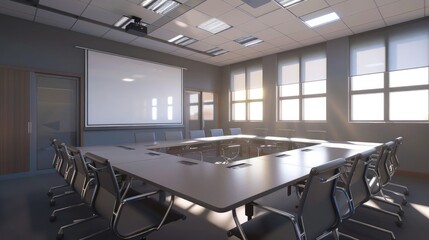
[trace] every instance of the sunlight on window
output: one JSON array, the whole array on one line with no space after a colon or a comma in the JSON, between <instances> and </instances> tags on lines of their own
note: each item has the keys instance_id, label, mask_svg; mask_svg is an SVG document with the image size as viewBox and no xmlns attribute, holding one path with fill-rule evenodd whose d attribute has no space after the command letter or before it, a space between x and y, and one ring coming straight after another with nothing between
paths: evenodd
<instances>
[{"instance_id":1,"label":"sunlight on window","mask_svg":"<svg viewBox=\"0 0 429 240\"><path fill-rule=\"evenodd\" d=\"M173 103L173 97L171 96L170 95L167 99L167 101L168 105L172 105Z\"/></svg>"},{"instance_id":2,"label":"sunlight on window","mask_svg":"<svg viewBox=\"0 0 429 240\"><path fill-rule=\"evenodd\" d=\"M326 81L324 80L319 80L321 81L304 82L303 85L303 95L320 94L326 93Z\"/></svg>"},{"instance_id":3,"label":"sunlight on window","mask_svg":"<svg viewBox=\"0 0 429 240\"><path fill-rule=\"evenodd\" d=\"M353 121L366 120L370 120L379 121L384 119L384 97L383 93L375 93L371 94L357 94L352 96L351 101L351 109L352 107L351 120Z\"/></svg>"},{"instance_id":4,"label":"sunlight on window","mask_svg":"<svg viewBox=\"0 0 429 240\"><path fill-rule=\"evenodd\" d=\"M263 97L263 87L262 74L262 70L255 70L257 71L252 71L250 72L249 89L249 99L262 99Z\"/></svg>"},{"instance_id":5,"label":"sunlight on window","mask_svg":"<svg viewBox=\"0 0 429 240\"><path fill-rule=\"evenodd\" d=\"M356 76L351 77L351 90L354 91L361 90L376 89L380 89L384 87L384 73L374 73L376 74L371 74Z\"/></svg>"},{"instance_id":6,"label":"sunlight on window","mask_svg":"<svg viewBox=\"0 0 429 240\"><path fill-rule=\"evenodd\" d=\"M279 86L280 90L280 96L278 97L283 97L298 96L299 94L299 90L300 84L298 83L296 84L290 84Z\"/></svg>"},{"instance_id":7,"label":"sunlight on window","mask_svg":"<svg viewBox=\"0 0 429 240\"><path fill-rule=\"evenodd\" d=\"M292 99L288 100L281 100L280 103L280 120L299 120L299 99Z\"/></svg>"},{"instance_id":8,"label":"sunlight on window","mask_svg":"<svg viewBox=\"0 0 429 240\"><path fill-rule=\"evenodd\" d=\"M396 120L400 121L409 120L428 120L429 113L428 106L429 108L428 99L428 90L415 90L417 91L390 92L390 120Z\"/></svg>"},{"instance_id":9,"label":"sunlight on window","mask_svg":"<svg viewBox=\"0 0 429 240\"><path fill-rule=\"evenodd\" d=\"M190 120L198 120L199 118L199 110L198 112L199 108L198 105L191 105L189 109L190 115Z\"/></svg>"},{"instance_id":10,"label":"sunlight on window","mask_svg":"<svg viewBox=\"0 0 429 240\"><path fill-rule=\"evenodd\" d=\"M254 121L262 121L263 119L263 103L261 102L250 102L249 105L249 120Z\"/></svg>"},{"instance_id":11,"label":"sunlight on window","mask_svg":"<svg viewBox=\"0 0 429 240\"><path fill-rule=\"evenodd\" d=\"M232 100L235 101L245 100L246 98L246 89L245 84L246 82L245 77L245 73L243 72L244 73L235 74L233 75L231 85L232 96Z\"/></svg>"},{"instance_id":12,"label":"sunlight on window","mask_svg":"<svg viewBox=\"0 0 429 240\"><path fill-rule=\"evenodd\" d=\"M233 103L232 106L232 120L237 121L242 121L246 120L246 104L244 103Z\"/></svg>"},{"instance_id":13,"label":"sunlight on window","mask_svg":"<svg viewBox=\"0 0 429 240\"><path fill-rule=\"evenodd\" d=\"M212 104L204 104L203 107L203 120L214 120L214 105Z\"/></svg>"},{"instance_id":14,"label":"sunlight on window","mask_svg":"<svg viewBox=\"0 0 429 240\"><path fill-rule=\"evenodd\" d=\"M406 70L389 72L390 86L391 87L400 87L409 86L426 85L429 83L428 80L428 75L429 75L427 66L423 68L410 69Z\"/></svg>"},{"instance_id":15,"label":"sunlight on window","mask_svg":"<svg viewBox=\"0 0 429 240\"><path fill-rule=\"evenodd\" d=\"M154 98L152 100L152 120L157 120L157 100L158 99Z\"/></svg>"},{"instance_id":16,"label":"sunlight on window","mask_svg":"<svg viewBox=\"0 0 429 240\"><path fill-rule=\"evenodd\" d=\"M326 120L326 98L324 97L319 97L317 98L307 98L303 99L303 120Z\"/></svg>"},{"instance_id":17,"label":"sunlight on window","mask_svg":"<svg viewBox=\"0 0 429 240\"><path fill-rule=\"evenodd\" d=\"M189 102L192 103L198 103L199 101L199 94L197 93L193 93L195 94L189 94Z\"/></svg>"}]
</instances>

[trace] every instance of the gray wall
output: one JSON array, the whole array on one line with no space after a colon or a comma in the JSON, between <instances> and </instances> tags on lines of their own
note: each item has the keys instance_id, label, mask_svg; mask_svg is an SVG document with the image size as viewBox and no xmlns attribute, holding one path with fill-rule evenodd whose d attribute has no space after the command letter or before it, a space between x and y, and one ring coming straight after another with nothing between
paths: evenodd
<instances>
[{"instance_id":1,"label":"gray wall","mask_svg":"<svg viewBox=\"0 0 429 240\"><path fill-rule=\"evenodd\" d=\"M0 14L0 65L6 65L33 69L40 71L56 72L80 76L84 80L85 70L84 50L74 47L79 46L136 58L182 67L188 69L184 71L184 88L198 89L217 92L220 87L220 68L215 66L154 51L91 36L75 32L10 17ZM130 142L134 141L134 129L128 130L84 131L83 136L83 145L108 144L112 144ZM157 128L155 131L158 139L163 139L163 128Z\"/></svg>"},{"instance_id":2,"label":"gray wall","mask_svg":"<svg viewBox=\"0 0 429 240\"><path fill-rule=\"evenodd\" d=\"M287 123L276 121L276 109L277 103L276 98L277 70L277 57L283 53L263 57L249 62L258 61L262 62L263 67L264 85L264 122L255 122L239 123L229 122L229 105L228 101L223 101L221 106L223 110L221 118L221 124L225 130L231 127L241 127L244 133L254 133L254 128L264 127L269 129L269 135L275 135L280 133L279 129L295 129L297 136L306 136L306 130L322 130L327 132L326 139L331 140L346 140L380 142L386 142L393 139L398 136L404 136L404 143L398 151L402 171L408 171L418 173L429 174L428 148L425 146L429 141L429 123L353 123L348 121L348 100L349 54L349 37L344 37L339 39L331 40L326 42L327 63L327 121L318 123L292 122ZM222 75L223 81L221 93L223 99L228 99L230 78L230 69L242 65L246 65L246 63L242 63L231 66L222 67ZM423 26L429 26L429 19L428 18L416 21ZM398 27L404 27L407 23L396 26L376 31L383 31Z\"/></svg>"}]
</instances>

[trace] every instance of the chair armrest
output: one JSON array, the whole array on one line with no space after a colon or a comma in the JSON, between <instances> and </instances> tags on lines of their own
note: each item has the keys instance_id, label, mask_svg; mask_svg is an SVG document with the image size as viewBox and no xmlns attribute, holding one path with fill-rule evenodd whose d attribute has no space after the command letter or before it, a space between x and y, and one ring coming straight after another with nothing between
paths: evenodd
<instances>
[{"instance_id":1,"label":"chair armrest","mask_svg":"<svg viewBox=\"0 0 429 240\"><path fill-rule=\"evenodd\" d=\"M121 203L124 204L131 201L134 201L142 199L147 198L154 195L159 193L161 191L159 190L155 191L154 191L146 193L141 194L126 198L123 199Z\"/></svg>"},{"instance_id":2,"label":"chair armrest","mask_svg":"<svg viewBox=\"0 0 429 240\"><path fill-rule=\"evenodd\" d=\"M269 212L283 216L289 218L295 225L296 223L296 216L292 214L275 208L267 206L262 205L255 202L253 202L250 204L256 207L260 208Z\"/></svg>"}]
</instances>

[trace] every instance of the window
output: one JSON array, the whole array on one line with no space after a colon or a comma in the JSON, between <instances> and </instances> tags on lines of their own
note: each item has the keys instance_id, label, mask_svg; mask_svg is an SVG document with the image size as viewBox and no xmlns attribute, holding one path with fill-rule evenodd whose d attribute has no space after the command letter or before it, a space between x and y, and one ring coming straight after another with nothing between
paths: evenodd
<instances>
[{"instance_id":1,"label":"window","mask_svg":"<svg viewBox=\"0 0 429 240\"><path fill-rule=\"evenodd\" d=\"M429 28L410 28L393 31L386 36L365 36L356 38L351 41L350 78L350 121L378 121L382 122L397 121L428 121L429 111Z\"/></svg>"},{"instance_id":2,"label":"window","mask_svg":"<svg viewBox=\"0 0 429 240\"><path fill-rule=\"evenodd\" d=\"M214 120L214 94L211 92L202 92L203 108L203 120L207 120L211 121Z\"/></svg>"},{"instance_id":3,"label":"window","mask_svg":"<svg viewBox=\"0 0 429 240\"><path fill-rule=\"evenodd\" d=\"M263 72L261 66L252 66L250 67L244 68L236 70L231 73L231 121L263 121Z\"/></svg>"},{"instance_id":4,"label":"window","mask_svg":"<svg viewBox=\"0 0 429 240\"><path fill-rule=\"evenodd\" d=\"M189 120L199 120L199 93L197 92L187 95L189 96Z\"/></svg>"},{"instance_id":5,"label":"window","mask_svg":"<svg viewBox=\"0 0 429 240\"><path fill-rule=\"evenodd\" d=\"M278 70L278 98L279 102L278 107L278 117L279 121L297 121L301 120L308 121L326 121L326 55L324 50L318 49L312 49L314 50L294 56L287 56L279 61Z\"/></svg>"}]
</instances>

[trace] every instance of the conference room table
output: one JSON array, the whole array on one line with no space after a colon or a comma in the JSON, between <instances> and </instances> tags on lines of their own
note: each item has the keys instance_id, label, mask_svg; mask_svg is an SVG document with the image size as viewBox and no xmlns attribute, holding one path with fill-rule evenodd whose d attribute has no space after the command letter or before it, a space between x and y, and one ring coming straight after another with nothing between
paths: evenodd
<instances>
[{"instance_id":1,"label":"conference room table","mask_svg":"<svg viewBox=\"0 0 429 240\"><path fill-rule=\"evenodd\" d=\"M230 135L228 136L199 138L199 139L176 141L163 141L152 143L137 143L114 146L98 146L80 147L82 154L89 152L108 159L115 169L134 178L140 179L155 186L164 191L192 202L217 212L226 212L247 204L259 198L289 186L295 183L306 179L312 167L318 166L338 158L348 158L365 151L373 149L382 144L375 143L338 141L333 142L321 140L300 139L271 137L260 137L249 135ZM307 147L272 154L234 161L228 164L216 164L168 154L156 150L181 146L184 150L191 146L201 144L233 140L242 140L249 142L254 139L288 143L294 142L308 144Z\"/></svg>"}]
</instances>

